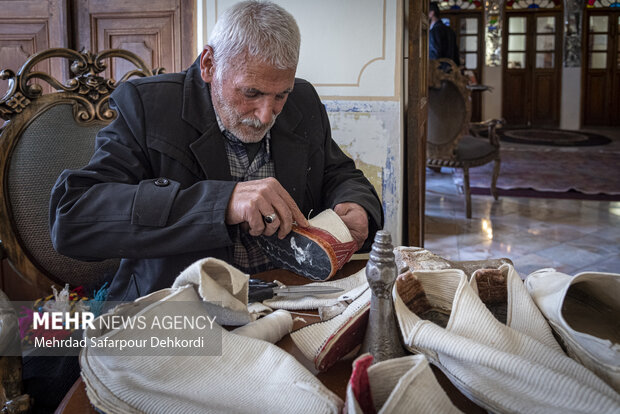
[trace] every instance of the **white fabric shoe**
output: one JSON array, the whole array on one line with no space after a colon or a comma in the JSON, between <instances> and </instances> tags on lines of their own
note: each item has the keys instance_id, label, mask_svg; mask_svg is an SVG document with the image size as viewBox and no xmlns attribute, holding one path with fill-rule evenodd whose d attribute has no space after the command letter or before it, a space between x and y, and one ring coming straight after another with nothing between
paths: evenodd
<instances>
[{"instance_id":1,"label":"white fabric shoe","mask_svg":"<svg viewBox=\"0 0 620 414\"><path fill-rule=\"evenodd\" d=\"M189 309L182 315L192 321L209 316L203 297L207 293L200 284L207 272L225 275L223 280L231 281L226 274L234 274L229 265L211 262L209 267L197 266L188 268L201 271L194 275L185 274L175 288L161 290L118 307L94 320L95 329L88 328L85 332L86 345L80 355L82 374L90 401L99 410L107 414L158 413L164 414L233 412L238 413L339 413L343 402L292 356L276 346L264 341L228 332L215 323L215 331L221 332L221 356L196 355L180 356L168 348L156 347L147 355L134 348L124 350L91 346L91 340L116 340L165 339L166 331L114 328L97 328L99 319L116 320L121 316L139 318L149 327L157 317L160 321L170 314L170 307ZM182 329L175 334L181 339L195 339L196 331ZM245 290L233 281L223 290L230 294ZM206 335L210 345L219 345L220 337L213 333ZM215 275L211 280L219 279Z\"/></svg>"},{"instance_id":2,"label":"white fabric shoe","mask_svg":"<svg viewBox=\"0 0 620 414\"><path fill-rule=\"evenodd\" d=\"M541 269L529 275L524 283L528 291L553 328L562 339L568 351L569 355L585 365L620 393L620 274L590 272L577 274L573 277L550 269Z\"/></svg>"},{"instance_id":3,"label":"white fabric shoe","mask_svg":"<svg viewBox=\"0 0 620 414\"><path fill-rule=\"evenodd\" d=\"M497 268L504 264L512 264L512 260L505 258L468 261L451 261L437 255L430 251L423 248L410 246L396 246L394 250L395 259L397 267L402 274L407 269L413 272L420 271L450 269L458 269L463 270L469 278L473 272L482 268Z\"/></svg>"},{"instance_id":4,"label":"white fabric shoe","mask_svg":"<svg viewBox=\"0 0 620 414\"><path fill-rule=\"evenodd\" d=\"M512 265L504 264L498 269L484 269L478 270L473 273L469 283L485 305L499 321L516 330L558 351L563 352L545 319L528 293L521 278Z\"/></svg>"},{"instance_id":5,"label":"white fabric shoe","mask_svg":"<svg viewBox=\"0 0 620 414\"><path fill-rule=\"evenodd\" d=\"M419 414L436 413L449 414L462 412L454 406L445 392L440 386L431 370L427 360L423 355L414 355L387 360L372 365L373 357L369 354L364 354L356 359L353 364L353 371L347 387L346 400L344 414L368 414L372 413L385 414Z\"/></svg>"},{"instance_id":6,"label":"white fabric shoe","mask_svg":"<svg viewBox=\"0 0 620 414\"><path fill-rule=\"evenodd\" d=\"M477 404L493 412L506 413L555 413L560 412L581 413L618 412L620 408L620 395L588 370L568 357L555 346L546 345L546 334L537 328L527 327L526 321L542 318L539 311L530 302L526 291L516 288L516 281L509 284L507 296L512 298L507 308L512 316L507 325L500 322L483 303L463 271L449 269L445 270L410 273L399 276L393 290L394 304L401 332L407 349L424 354L445 373L457 388Z\"/></svg>"},{"instance_id":7,"label":"white fabric shoe","mask_svg":"<svg viewBox=\"0 0 620 414\"><path fill-rule=\"evenodd\" d=\"M370 288L367 289L340 314L328 320L309 325L291 333L291 338L306 358L314 362L316 368L320 371L326 370L339 360L353 351L363 342L369 315L371 294Z\"/></svg>"}]
</instances>

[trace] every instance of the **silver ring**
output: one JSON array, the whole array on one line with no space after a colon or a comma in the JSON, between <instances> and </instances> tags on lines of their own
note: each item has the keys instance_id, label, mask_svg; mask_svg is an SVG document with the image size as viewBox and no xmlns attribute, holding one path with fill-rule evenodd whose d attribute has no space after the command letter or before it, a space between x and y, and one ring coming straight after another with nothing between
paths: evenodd
<instances>
[{"instance_id":1,"label":"silver ring","mask_svg":"<svg viewBox=\"0 0 620 414\"><path fill-rule=\"evenodd\" d=\"M264 219L265 223L270 224L274 222L276 218L277 217L275 213L274 213L264 216Z\"/></svg>"}]
</instances>

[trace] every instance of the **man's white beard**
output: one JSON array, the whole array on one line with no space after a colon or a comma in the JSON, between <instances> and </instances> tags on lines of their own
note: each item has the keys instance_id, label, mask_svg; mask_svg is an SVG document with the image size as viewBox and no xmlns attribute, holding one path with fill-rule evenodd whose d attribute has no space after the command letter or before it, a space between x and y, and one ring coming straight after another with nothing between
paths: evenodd
<instances>
[{"instance_id":1,"label":"man's white beard","mask_svg":"<svg viewBox=\"0 0 620 414\"><path fill-rule=\"evenodd\" d=\"M219 105L218 114L227 130L229 131L243 143L255 143L260 142L276 121L277 115L273 115L271 121L265 125L259 119L252 117L244 118L237 112L233 106L224 101L220 93L220 89L216 82L212 82L211 87L213 96ZM239 124L249 127L256 133L247 133L247 131L241 129ZM226 125L227 122L231 125Z\"/></svg>"}]
</instances>

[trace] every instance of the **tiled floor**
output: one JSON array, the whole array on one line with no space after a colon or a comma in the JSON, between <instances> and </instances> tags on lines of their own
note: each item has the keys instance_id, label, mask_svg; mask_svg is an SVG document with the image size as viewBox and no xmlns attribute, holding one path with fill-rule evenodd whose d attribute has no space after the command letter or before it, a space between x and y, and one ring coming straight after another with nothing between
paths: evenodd
<instances>
[{"instance_id":1,"label":"tiled floor","mask_svg":"<svg viewBox=\"0 0 620 414\"><path fill-rule=\"evenodd\" d=\"M490 196L472 195L472 220L464 217L464 196L459 194L452 180L451 170L443 168L442 173L435 173L427 169L426 229L425 242L426 248L446 258L454 260L472 260L499 257L508 257L515 263L515 267L522 277L539 268L552 267L569 274L587 270L620 273L620 202L531 198L501 196L497 202ZM615 139L611 146L616 147L620 142L620 131L598 130ZM611 173L620 174L620 165L617 171Z\"/></svg>"}]
</instances>

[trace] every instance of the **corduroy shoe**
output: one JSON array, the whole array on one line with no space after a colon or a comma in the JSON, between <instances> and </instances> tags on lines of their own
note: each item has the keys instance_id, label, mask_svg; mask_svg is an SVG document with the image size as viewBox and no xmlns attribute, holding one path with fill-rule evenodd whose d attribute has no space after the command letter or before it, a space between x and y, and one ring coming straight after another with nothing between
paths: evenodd
<instances>
[{"instance_id":1,"label":"corduroy shoe","mask_svg":"<svg viewBox=\"0 0 620 414\"><path fill-rule=\"evenodd\" d=\"M186 269L176 280L175 287L154 292L133 302L120 305L100 316L84 331L86 346L81 350L80 359L82 374L90 401L98 411L110 414L263 413L327 413L336 414L342 412L342 401L325 386L290 354L268 342L228 331L220 327L210 311L221 303L231 299L235 293L244 292L244 286L236 276L239 271L216 259L204 259ZM176 325L177 315L184 321L214 320L211 329L202 327L175 329L153 328L170 318ZM156 344L169 342L174 334L174 341L192 341L199 336L204 338L204 343L191 346L152 345L154 338ZM116 341L119 345L95 346L105 340L109 343ZM205 307L209 300L206 293L215 301L212 307ZM129 328L133 325L120 321L135 320L135 329ZM130 343L150 345L150 350ZM145 329L141 329L139 321L143 321ZM222 300L216 300L221 292Z\"/></svg>"},{"instance_id":2,"label":"corduroy shoe","mask_svg":"<svg viewBox=\"0 0 620 414\"><path fill-rule=\"evenodd\" d=\"M359 414L390 413L423 414L432 412L441 413L461 413L450 400L435 378L426 359L423 355L412 355L404 357L386 360L372 365L373 357L369 354L364 354L356 359L353 364L353 371L347 387L346 400L344 414Z\"/></svg>"},{"instance_id":3,"label":"corduroy shoe","mask_svg":"<svg viewBox=\"0 0 620 414\"><path fill-rule=\"evenodd\" d=\"M544 319L518 278L507 274L507 308L506 323L501 322L482 301L478 293L477 278L470 283L464 271L453 269L410 273L399 276L393 290L394 306L405 347L415 352L423 353L434 364L441 369L456 387L478 405L492 412L505 413L523 412L534 413L569 412L577 413L616 412L620 411L620 395L590 371L564 354L559 347L545 344L547 336L535 326L526 326L525 321Z\"/></svg>"},{"instance_id":4,"label":"corduroy shoe","mask_svg":"<svg viewBox=\"0 0 620 414\"><path fill-rule=\"evenodd\" d=\"M309 220L310 227L305 228L294 226L291 232L283 239L277 238L277 233L269 237L263 236L257 237L258 242L273 264L313 280L320 281L330 279L351 257L357 249L357 244L353 239L347 227L338 215L333 210L329 209Z\"/></svg>"},{"instance_id":5,"label":"corduroy shoe","mask_svg":"<svg viewBox=\"0 0 620 414\"><path fill-rule=\"evenodd\" d=\"M311 324L291 333L291 338L307 359L314 361L315 367L320 371L325 371L342 358L350 354L362 344L367 326L370 309L371 292L368 288L347 307L345 311L329 320Z\"/></svg>"},{"instance_id":6,"label":"corduroy shoe","mask_svg":"<svg viewBox=\"0 0 620 414\"><path fill-rule=\"evenodd\" d=\"M524 283L534 300L555 331L562 339L570 356L581 362L620 393L620 326L618 320L620 313L620 274L590 272L577 274L573 277L550 269L541 269L529 275Z\"/></svg>"}]
</instances>

